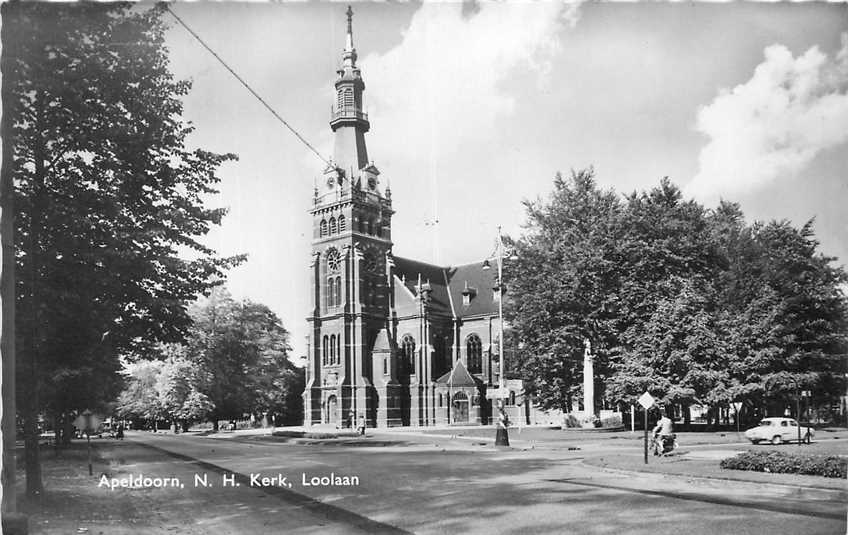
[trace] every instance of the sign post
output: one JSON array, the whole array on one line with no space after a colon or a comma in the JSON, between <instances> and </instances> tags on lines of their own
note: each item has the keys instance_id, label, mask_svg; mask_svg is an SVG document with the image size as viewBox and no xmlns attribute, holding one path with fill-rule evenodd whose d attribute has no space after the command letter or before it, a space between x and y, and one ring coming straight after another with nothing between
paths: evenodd
<instances>
[{"instance_id":1,"label":"sign post","mask_svg":"<svg viewBox=\"0 0 848 535\"><path fill-rule=\"evenodd\" d=\"M644 410L644 463L648 465L648 410L655 402L654 398L646 391L643 395L638 398L638 403L643 406Z\"/></svg>"}]
</instances>

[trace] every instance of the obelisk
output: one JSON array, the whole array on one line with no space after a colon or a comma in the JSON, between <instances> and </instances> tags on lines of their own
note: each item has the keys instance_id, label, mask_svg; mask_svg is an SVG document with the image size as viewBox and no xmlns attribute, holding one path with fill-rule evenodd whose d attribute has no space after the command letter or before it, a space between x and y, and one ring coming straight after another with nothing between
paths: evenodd
<instances>
[{"instance_id":1,"label":"obelisk","mask_svg":"<svg viewBox=\"0 0 848 535\"><path fill-rule=\"evenodd\" d=\"M583 384L584 400L584 416L588 418L593 418L595 414L594 405L594 384L593 357L591 353L591 344L589 340L585 338L584 343L584 353L583 370L584 380Z\"/></svg>"}]
</instances>

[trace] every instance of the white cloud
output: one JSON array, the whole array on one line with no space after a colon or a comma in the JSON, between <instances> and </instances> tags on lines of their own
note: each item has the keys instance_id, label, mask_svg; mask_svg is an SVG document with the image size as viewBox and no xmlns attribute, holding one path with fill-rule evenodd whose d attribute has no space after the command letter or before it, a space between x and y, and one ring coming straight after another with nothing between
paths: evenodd
<instances>
[{"instance_id":1,"label":"white cloud","mask_svg":"<svg viewBox=\"0 0 848 535\"><path fill-rule=\"evenodd\" d=\"M700 170L687 188L688 194L703 198L710 198L754 191L781 177L797 175L823 150L838 146L848 140L848 34L842 34L842 49L831 59L815 46L796 58L784 45L771 45L764 50L765 60L757 66L751 79L729 91L724 90L708 105L699 110L696 128L710 139L699 155Z\"/></svg>"},{"instance_id":2,"label":"white cloud","mask_svg":"<svg viewBox=\"0 0 848 535\"><path fill-rule=\"evenodd\" d=\"M485 139L487 130L495 127L499 118L512 112L517 98L502 87L519 66L537 73L539 82L543 83L552 58L558 49L557 33L563 24L576 22L578 4L546 3L479 3L476 13L464 14L461 2L446 3L423 3L412 19L399 45L386 53L368 55L360 62L366 84L366 102L373 124L379 125L380 158L413 157L435 159L459 150L471 139Z\"/></svg>"}]
</instances>

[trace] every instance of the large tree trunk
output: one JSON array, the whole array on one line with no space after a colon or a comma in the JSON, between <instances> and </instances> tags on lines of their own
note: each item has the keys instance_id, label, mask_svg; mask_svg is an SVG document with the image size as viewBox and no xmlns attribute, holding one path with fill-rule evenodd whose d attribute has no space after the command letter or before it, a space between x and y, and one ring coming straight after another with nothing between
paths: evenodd
<instances>
[{"instance_id":1,"label":"large tree trunk","mask_svg":"<svg viewBox=\"0 0 848 535\"><path fill-rule=\"evenodd\" d=\"M23 411L25 456L26 488L28 496L40 496L43 490L40 466L39 437L37 422L39 408L39 390L38 371L40 334L38 280L39 257L38 252L40 242L42 213L41 208L44 202L45 159L43 147L37 143L34 149L35 172L33 178L32 204L30 213L27 257L28 265L27 276L29 299L24 327L26 343L26 351L24 355L26 370L23 375L24 387L27 393L25 406ZM36 111L42 107L43 98L40 94L36 99L35 105Z\"/></svg>"},{"instance_id":2,"label":"large tree trunk","mask_svg":"<svg viewBox=\"0 0 848 535\"><path fill-rule=\"evenodd\" d=\"M12 123L9 113L3 113L0 122L0 139L2 143L2 168L0 172L0 243L2 258L0 277L0 349L2 365L2 381L0 385L2 392L2 459L2 500L0 511L4 517L14 515L17 509L15 468L16 464L16 379L15 330L15 264L12 159L13 154L12 133ZM7 81L13 74L13 66L10 58L14 57L15 39L9 38L10 24L4 24L2 28L4 50L0 67L0 77ZM3 83L2 88L2 102L7 104L7 111L12 105L11 83ZM13 7L7 4L4 8L4 19Z\"/></svg>"}]
</instances>

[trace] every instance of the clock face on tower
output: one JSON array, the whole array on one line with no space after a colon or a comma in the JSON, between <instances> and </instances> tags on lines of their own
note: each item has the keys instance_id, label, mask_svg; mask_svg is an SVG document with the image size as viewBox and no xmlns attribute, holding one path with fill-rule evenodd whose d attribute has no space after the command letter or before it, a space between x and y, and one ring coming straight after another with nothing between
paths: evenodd
<instances>
[{"instance_id":1,"label":"clock face on tower","mask_svg":"<svg viewBox=\"0 0 848 535\"><path fill-rule=\"evenodd\" d=\"M332 176L330 176L327 180L326 185L328 190L329 188L330 190L334 188L336 179Z\"/></svg>"},{"instance_id":2,"label":"clock face on tower","mask_svg":"<svg viewBox=\"0 0 848 535\"><path fill-rule=\"evenodd\" d=\"M368 188L372 191L376 189L377 183L376 177L372 176L369 176L367 182Z\"/></svg>"}]
</instances>

